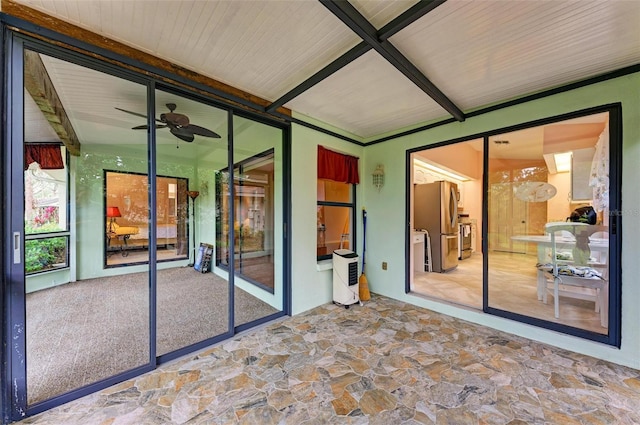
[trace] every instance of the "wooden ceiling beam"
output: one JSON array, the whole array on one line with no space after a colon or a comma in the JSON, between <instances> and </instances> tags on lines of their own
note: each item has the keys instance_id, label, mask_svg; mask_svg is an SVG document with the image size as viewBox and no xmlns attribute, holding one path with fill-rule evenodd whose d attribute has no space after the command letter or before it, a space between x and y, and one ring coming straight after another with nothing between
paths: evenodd
<instances>
[{"instance_id":1,"label":"wooden ceiling beam","mask_svg":"<svg viewBox=\"0 0 640 425\"><path fill-rule=\"evenodd\" d=\"M44 116L67 149L71 155L80 156L80 142L62 104L54 86L38 53L29 50L25 50L24 63L24 86L42 112Z\"/></svg>"}]
</instances>

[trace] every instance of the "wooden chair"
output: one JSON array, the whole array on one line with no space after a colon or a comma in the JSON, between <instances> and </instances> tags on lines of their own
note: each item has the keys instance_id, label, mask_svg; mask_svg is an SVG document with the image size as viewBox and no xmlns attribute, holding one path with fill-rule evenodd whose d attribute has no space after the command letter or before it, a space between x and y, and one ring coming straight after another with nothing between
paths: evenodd
<instances>
[{"instance_id":1,"label":"wooden chair","mask_svg":"<svg viewBox=\"0 0 640 425\"><path fill-rule=\"evenodd\" d=\"M569 297L577 299L595 301L595 311L600 313L601 324L604 328L608 326L608 239L593 237L596 233L601 237L608 234L606 227L598 225L590 225L582 223L563 222L559 223L548 223L545 227L545 232L550 235L551 258L550 263L538 264L538 269L543 272L548 283L543 290L543 302L547 304L547 294L552 292L554 299L554 317L559 318L560 297ZM591 252L597 247L598 258Z\"/></svg>"}]
</instances>

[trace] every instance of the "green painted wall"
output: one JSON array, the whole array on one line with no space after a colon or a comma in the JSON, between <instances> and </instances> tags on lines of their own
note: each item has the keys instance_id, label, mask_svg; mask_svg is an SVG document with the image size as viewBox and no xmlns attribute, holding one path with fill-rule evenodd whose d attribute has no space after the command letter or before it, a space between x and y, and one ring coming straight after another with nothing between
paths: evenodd
<instances>
[{"instance_id":1,"label":"green painted wall","mask_svg":"<svg viewBox=\"0 0 640 425\"><path fill-rule=\"evenodd\" d=\"M368 216L367 253L367 276L371 291L433 310L560 347L640 369L640 310L636 307L640 296L640 262L636 259L640 248L640 228L637 224L640 214L640 191L636 188L640 177L640 98L638 90L640 86L640 74L634 74L471 118L461 123L455 123L364 148L364 175L363 195L358 204L367 206ZM617 102L622 102L623 126L623 160L622 207L625 221L622 225L622 345L620 349L564 335L466 309L458 308L405 294L405 170L406 150L548 117ZM377 163L385 164L386 184L378 194L366 177ZM388 271L383 271L379 265L384 261L388 262ZM294 198L299 195L294 186Z\"/></svg>"},{"instance_id":2,"label":"green painted wall","mask_svg":"<svg viewBox=\"0 0 640 425\"><path fill-rule=\"evenodd\" d=\"M291 263L292 279L292 313L297 314L322 304L332 302L332 269L322 269L316 259L317 223L317 146L321 145L330 149L361 158L359 165L361 182L369 181L362 165L363 148L359 146L296 124L292 128L292 259ZM356 189L356 199L359 200L362 193L362 182ZM324 127L340 133L338 129L323 125ZM306 117L301 117L306 121L314 122ZM358 239L362 233L359 229Z\"/></svg>"}]
</instances>

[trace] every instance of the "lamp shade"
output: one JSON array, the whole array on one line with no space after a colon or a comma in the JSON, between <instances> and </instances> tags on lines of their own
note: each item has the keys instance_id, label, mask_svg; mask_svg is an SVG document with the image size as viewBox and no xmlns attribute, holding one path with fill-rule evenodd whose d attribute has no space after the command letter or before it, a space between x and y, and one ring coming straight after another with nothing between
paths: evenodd
<instances>
[{"instance_id":1,"label":"lamp shade","mask_svg":"<svg viewBox=\"0 0 640 425\"><path fill-rule=\"evenodd\" d=\"M188 196L193 200L199 196L199 191L187 191Z\"/></svg>"},{"instance_id":2,"label":"lamp shade","mask_svg":"<svg viewBox=\"0 0 640 425\"><path fill-rule=\"evenodd\" d=\"M106 215L107 217L112 218L117 217L121 217L121 214L118 207L116 206L108 206L107 208Z\"/></svg>"}]
</instances>

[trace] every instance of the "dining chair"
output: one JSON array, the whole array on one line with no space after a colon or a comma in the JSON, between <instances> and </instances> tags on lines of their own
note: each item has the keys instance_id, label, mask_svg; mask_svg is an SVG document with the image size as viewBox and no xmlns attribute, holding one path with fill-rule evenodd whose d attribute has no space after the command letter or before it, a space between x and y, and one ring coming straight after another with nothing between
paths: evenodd
<instances>
[{"instance_id":1,"label":"dining chair","mask_svg":"<svg viewBox=\"0 0 640 425\"><path fill-rule=\"evenodd\" d=\"M547 304L547 294L552 293L554 300L554 314L556 318L560 318L560 298L565 297L593 301L595 305L595 311L600 313L601 324L604 328L608 326L608 240L601 236L608 234L606 226L570 222L562 222L545 224L545 233L549 234L551 251L550 262L537 265L538 269L544 273L547 283L543 295L543 302ZM597 246L597 252L591 249Z\"/></svg>"}]
</instances>

